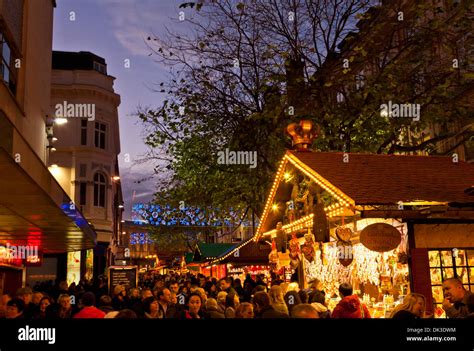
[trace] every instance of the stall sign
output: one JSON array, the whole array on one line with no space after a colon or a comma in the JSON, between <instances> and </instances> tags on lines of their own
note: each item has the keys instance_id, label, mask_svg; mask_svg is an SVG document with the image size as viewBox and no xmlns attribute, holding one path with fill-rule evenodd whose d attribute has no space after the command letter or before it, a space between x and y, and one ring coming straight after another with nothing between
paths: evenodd
<instances>
[{"instance_id":1,"label":"stall sign","mask_svg":"<svg viewBox=\"0 0 474 351\"><path fill-rule=\"evenodd\" d=\"M367 248L372 251L381 252L385 252L393 250L399 246L401 242L401 233L394 227L386 223L375 223L366 227L361 231L360 236L360 242Z\"/></svg>"}]
</instances>

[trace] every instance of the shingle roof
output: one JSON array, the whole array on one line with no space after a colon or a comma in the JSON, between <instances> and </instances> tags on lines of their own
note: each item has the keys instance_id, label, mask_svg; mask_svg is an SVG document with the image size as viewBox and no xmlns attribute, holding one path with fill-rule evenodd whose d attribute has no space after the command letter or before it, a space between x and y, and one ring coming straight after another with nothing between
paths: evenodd
<instances>
[{"instance_id":1,"label":"shingle roof","mask_svg":"<svg viewBox=\"0 0 474 351\"><path fill-rule=\"evenodd\" d=\"M406 202L418 200L442 202L473 202L474 198L463 191L474 185L474 165L463 161L454 164L452 157L386 155L349 153L348 163L344 162L343 153L308 152L287 151L339 189L358 204L392 204L401 201Z\"/></svg>"}]
</instances>

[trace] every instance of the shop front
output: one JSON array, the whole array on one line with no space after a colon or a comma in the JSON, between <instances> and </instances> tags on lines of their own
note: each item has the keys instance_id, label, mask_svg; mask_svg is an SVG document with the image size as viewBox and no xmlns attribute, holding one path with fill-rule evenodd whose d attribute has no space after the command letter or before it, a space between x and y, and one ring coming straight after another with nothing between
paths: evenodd
<instances>
[{"instance_id":1,"label":"shop front","mask_svg":"<svg viewBox=\"0 0 474 351\"><path fill-rule=\"evenodd\" d=\"M221 277L229 276L235 279L240 279L243 283L248 273L255 280L258 275L264 275L270 281L270 267L268 263L268 256L270 252L270 245L264 242L258 243L251 238L235 246L223 253L217 258L211 262L211 268L214 266L223 273L226 273Z\"/></svg>"}]
</instances>

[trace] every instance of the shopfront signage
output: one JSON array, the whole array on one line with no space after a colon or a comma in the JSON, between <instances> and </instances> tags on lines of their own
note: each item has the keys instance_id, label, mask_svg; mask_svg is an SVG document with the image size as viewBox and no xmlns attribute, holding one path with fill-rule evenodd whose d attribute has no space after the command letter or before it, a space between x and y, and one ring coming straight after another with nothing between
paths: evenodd
<instances>
[{"instance_id":1,"label":"shopfront signage","mask_svg":"<svg viewBox=\"0 0 474 351\"><path fill-rule=\"evenodd\" d=\"M361 231L360 236L360 242L366 247L370 250L378 252L383 252L390 251L396 248L401 242L401 233L394 227L386 223L375 223L366 227Z\"/></svg>"},{"instance_id":2,"label":"shopfront signage","mask_svg":"<svg viewBox=\"0 0 474 351\"><path fill-rule=\"evenodd\" d=\"M138 266L110 266L109 269L109 290L111 294L117 285L125 285L126 289L133 288L137 287L138 279Z\"/></svg>"}]
</instances>

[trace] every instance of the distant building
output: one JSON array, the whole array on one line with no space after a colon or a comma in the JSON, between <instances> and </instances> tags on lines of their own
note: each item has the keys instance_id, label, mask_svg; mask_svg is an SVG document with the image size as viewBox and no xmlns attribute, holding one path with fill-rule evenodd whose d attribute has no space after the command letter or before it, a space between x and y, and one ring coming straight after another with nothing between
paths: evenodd
<instances>
[{"instance_id":1,"label":"distant building","mask_svg":"<svg viewBox=\"0 0 474 351\"><path fill-rule=\"evenodd\" d=\"M107 264L113 264L119 242L123 203L117 156L120 152L118 109L121 97L115 93L113 86L115 78L107 74L107 66L104 59L90 52L73 52L53 51L52 66L51 107L56 118L63 118L66 123L55 127L54 136L57 140L53 143L56 150L50 157L49 164L56 178L97 232L97 246L95 250L95 260L97 272L101 273Z\"/></svg>"}]
</instances>

